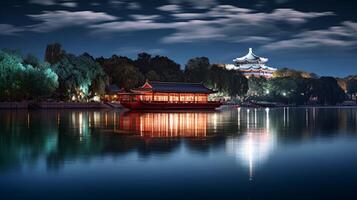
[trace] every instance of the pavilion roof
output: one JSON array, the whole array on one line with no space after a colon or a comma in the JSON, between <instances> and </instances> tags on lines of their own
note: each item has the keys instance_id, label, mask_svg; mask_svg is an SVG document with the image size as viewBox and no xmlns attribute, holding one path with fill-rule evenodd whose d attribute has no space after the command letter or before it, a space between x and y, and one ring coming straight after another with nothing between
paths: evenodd
<instances>
[{"instance_id":1,"label":"pavilion roof","mask_svg":"<svg viewBox=\"0 0 357 200\"><path fill-rule=\"evenodd\" d=\"M242 57L236 58L233 60L235 63L265 63L269 60L266 58L260 57L254 54L252 48L249 48L249 51L247 55L246 53L246 55Z\"/></svg>"},{"instance_id":2,"label":"pavilion roof","mask_svg":"<svg viewBox=\"0 0 357 200\"><path fill-rule=\"evenodd\" d=\"M142 87L135 89L131 90L133 91L142 92L153 92L174 93L202 93L207 94L214 93L214 91L206 87L201 83L194 83L174 82L167 82L151 81L147 81Z\"/></svg>"}]
</instances>

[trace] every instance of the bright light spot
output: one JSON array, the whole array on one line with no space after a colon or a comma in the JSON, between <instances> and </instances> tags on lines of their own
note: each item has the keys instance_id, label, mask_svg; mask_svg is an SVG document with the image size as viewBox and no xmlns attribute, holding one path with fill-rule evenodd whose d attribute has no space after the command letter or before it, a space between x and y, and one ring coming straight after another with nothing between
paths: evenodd
<instances>
[{"instance_id":1,"label":"bright light spot","mask_svg":"<svg viewBox=\"0 0 357 200\"><path fill-rule=\"evenodd\" d=\"M100 97L98 96L94 96L93 99L93 101L98 102L100 101Z\"/></svg>"}]
</instances>

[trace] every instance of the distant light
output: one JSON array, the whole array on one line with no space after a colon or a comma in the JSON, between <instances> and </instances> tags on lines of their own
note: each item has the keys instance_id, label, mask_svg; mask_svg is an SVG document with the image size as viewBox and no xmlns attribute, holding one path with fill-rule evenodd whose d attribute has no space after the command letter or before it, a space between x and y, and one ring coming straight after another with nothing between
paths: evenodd
<instances>
[{"instance_id":1,"label":"distant light","mask_svg":"<svg viewBox=\"0 0 357 200\"><path fill-rule=\"evenodd\" d=\"M281 93L284 95L282 96L286 96L287 95L286 92Z\"/></svg>"},{"instance_id":2,"label":"distant light","mask_svg":"<svg viewBox=\"0 0 357 200\"><path fill-rule=\"evenodd\" d=\"M271 92L268 90L266 90L266 94L269 94Z\"/></svg>"},{"instance_id":3,"label":"distant light","mask_svg":"<svg viewBox=\"0 0 357 200\"><path fill-rule=\"evenodd\" d=\"M100 96L94 96L93 99L93 101L98 102L100 101Z\"/></svg>"}]
</instances>

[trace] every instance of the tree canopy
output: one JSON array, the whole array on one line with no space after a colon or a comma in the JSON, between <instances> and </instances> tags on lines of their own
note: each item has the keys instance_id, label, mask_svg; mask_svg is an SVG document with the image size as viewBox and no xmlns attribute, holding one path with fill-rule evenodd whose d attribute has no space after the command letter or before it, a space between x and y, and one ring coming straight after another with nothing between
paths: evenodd
<instances>
[{"instance_id":1,"label":"tree canopy","mask_svg":"<svg viewBox=\"0 0 357 200\"><path fill-rule=\"evenodd\" d=\"M139 54L136 59L115 55L107 58L101 57L95 58L87 53L76 55L68 53L62 49L60 44L56 43L47 46L45 54L45 63L32 55L22 56L18 51L4 50L0 51L0 101L40 99L51 97L63 100L69 100L86 101L97 95L105 94L105 89L109 84L113 84L128 91L143 84L146 79L154 81L200 82L208 87L217 91L223 96L248 100L262 100L280 102L299 105L314 102L321 104L335 104L341 102L346 98L345 91L352 97L357 94L357 76L350 76L345 78L319 77L315 74L286 68L275 71L271 80L263 77L252 77L248 79L237 70L227 70L224 66L210 63L208 57L196 57L189 59L183 70L179 64L167 57L158 55L154 56L144 52Z\"/></svg>"},{"instance_id":2,"label":"tree canopy","mask_svg":"<svg viewBox=\"0 0 357 200\"><path fill-rule=\"evenodd\" d=\"M0 53L0 101L29 100L33 99L35 100L47 97L51 95L58 86L58 78L57 74L53 71L48 63L41 62L36 59L32 56L28 56L25 60L19 52L6 50L2 50Z\"/></svg>"},{"instance_id":3,"label":"tree canopy","mask_svg":"<svg viewBox=\"0 0 357 200\"><path fill-rule=\"evenodd\" d=\"M208 58L206 57L197 57L189 60L186 65L184 73L185 73L185 78L187 82L203 82L207 83L208 82L209 74L211 66Z\"/></svg>"},{"instance_id":4,"label":"tree canopy","mask_svg":"<svg viewBox=\"0 0 357 200\"><path fill-rule=\"evenodd\" d=\"M79 56L65 53L61 58L55 65L54 70L57 74L59 78L59 87L57 92L61 97L66 99L81 100L85 100L96 95L104 94L108 79L106 74L100 65L89 54L85 53Z\"/></svg>"},{"instance_id":5,"label":"tree canopy","mask_svg":"<svg viewBox=\"0 0 357 200\"><path fill-rule=\"evenodd\" d=\"M228 70L218 65L212 65L209 71L209 80L207 84L211 87L217 90L222 93L224 93L232 97L243 96L247 93L248 89L248 80L243 75L236 71L232 70Z\"/></svg>"}]
</instances>

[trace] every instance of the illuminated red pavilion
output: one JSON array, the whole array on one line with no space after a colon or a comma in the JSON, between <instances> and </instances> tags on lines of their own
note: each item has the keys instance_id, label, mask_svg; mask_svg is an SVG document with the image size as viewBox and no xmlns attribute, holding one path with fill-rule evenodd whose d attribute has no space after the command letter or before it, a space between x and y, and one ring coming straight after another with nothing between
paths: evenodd
<instances>
[{"instance_id":1,"label":"illuminated red pavilion","mask_svg":"<svg viewBox=\"0 0 357 200\"><path fill-rule=\"evenodd\" d=\"M136 110L144 110L167 109L214 109L221 106L221 102L217 101L209 101L208 96L216 92L206 87L201 83L192 83L172 82L168 82L146 81L144 85L140 88L132 89L130 93L123 93L119 95L120 103L125 107L129 109Z\"/></svg>"}]
</instances>

